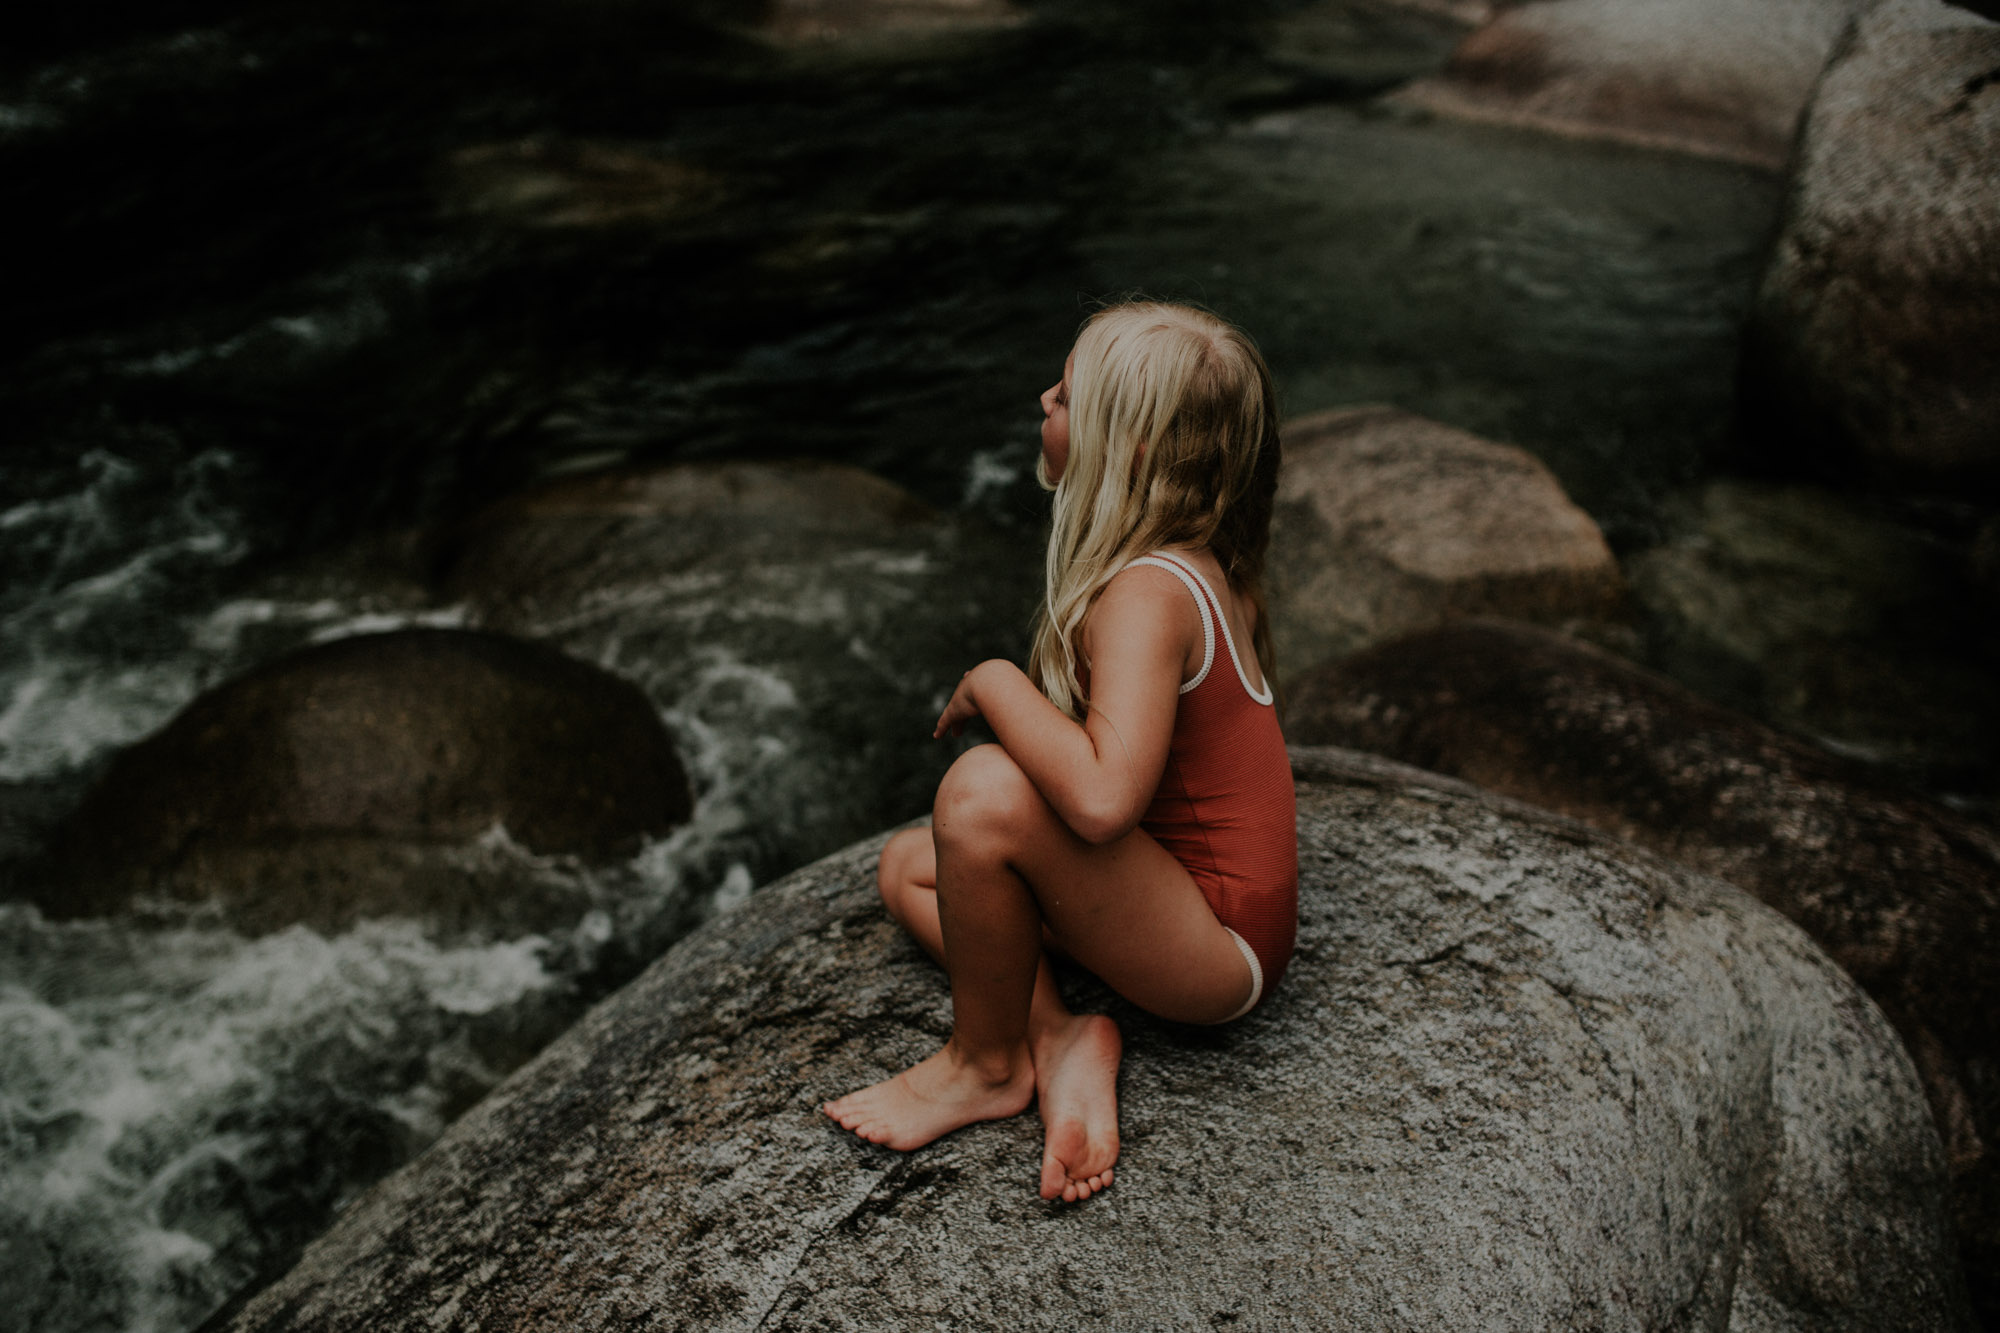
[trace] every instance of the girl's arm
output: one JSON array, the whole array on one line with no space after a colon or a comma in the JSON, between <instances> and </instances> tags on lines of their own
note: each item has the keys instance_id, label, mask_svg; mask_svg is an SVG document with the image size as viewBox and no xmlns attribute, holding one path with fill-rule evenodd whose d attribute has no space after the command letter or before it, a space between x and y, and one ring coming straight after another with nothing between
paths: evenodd
<instances>
[{"instance_id":1,"label":"girl's arm","mask_svg":"<svg viewBox=\"0 0 2000 1333\"><path fill-rule=\"evenodd\" d=\"M1200 627L1193 601L1175 576L1143 565L1114 577L1086 616L1081 640L1090 665L1091 703L1083 724L1056 709L1015 664L999 659L985 661L966 674L940 718L934 735L957 735L970 718L983 716L1004 748L1070 829L1091 844L1111 842L1136 826L1157 790L1170 745L1181 680L1192 651L1199 651Z\"/></svg>"}]
</instances>

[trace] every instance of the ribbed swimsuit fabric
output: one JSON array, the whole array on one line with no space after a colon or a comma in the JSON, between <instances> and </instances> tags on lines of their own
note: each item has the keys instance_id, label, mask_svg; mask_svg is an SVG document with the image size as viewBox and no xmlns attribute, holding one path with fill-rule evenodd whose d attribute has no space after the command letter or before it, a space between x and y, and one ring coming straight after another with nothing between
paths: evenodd
<instances>
[{"instance_id":1,"label":"ribbed swimsuit fabric","mask_svg":"<svg viewBox=\"0 0 2000 1333\"><path fill-rule=\"evenodd\" d=\"M1261 986L1253 994L1250 1007L1274 990L1291 957L1296 940L1298 867L1295 796L1290 767L1268 680L1262 693L1252 691L1218 597L1198 570L1173 552L1157 551L1129 563L1155 566L1176 574L1196 599L1203 623L1205 645L1203 670L1182 686L1167 762L1158 787L1140 825L1187 869L1222 924L1246 943L1261 971ZM1230 663L1226 669L1217 659L1218 631Z\"/></svg>"}]
</instances>

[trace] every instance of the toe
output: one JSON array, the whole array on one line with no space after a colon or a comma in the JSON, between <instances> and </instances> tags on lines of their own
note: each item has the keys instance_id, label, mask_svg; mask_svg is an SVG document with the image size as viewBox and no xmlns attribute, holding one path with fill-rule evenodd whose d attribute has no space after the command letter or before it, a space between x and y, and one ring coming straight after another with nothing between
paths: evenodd
<instances>
[{"instance_id":1,"label":"toe","mask_svg":"<svg viewBox=\"0 0 2000 1333\"><path fill-rule=\"evenodd\" d=\"M1061 1163L1051 1155L1044 1155L1038 1193L1045 1200L1053 1200L1059 1196L1067 1182L1067 1175Z\"/></svg>"}]
</instances>

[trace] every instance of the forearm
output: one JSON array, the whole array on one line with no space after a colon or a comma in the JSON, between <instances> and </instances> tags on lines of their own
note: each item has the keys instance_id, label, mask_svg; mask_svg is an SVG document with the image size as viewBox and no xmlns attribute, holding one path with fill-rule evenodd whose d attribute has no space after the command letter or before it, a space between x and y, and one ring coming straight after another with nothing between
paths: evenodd
<instances>
[{"instance_id":1,"label":"forearm","mask_svg":"<svg viewBox=\"0 0 2000 1333\"><path fill-rule=\"evenodd\" d=\"M996 659L980 663L966 679L971 701L1001 744L1067 826L1088 842L1105 843L1135 827L1150 798L1152 783L1146 783L1107 718L1088 725L1080 724L1056 708L1014 663Z\"/></svg>"}]
</instances>

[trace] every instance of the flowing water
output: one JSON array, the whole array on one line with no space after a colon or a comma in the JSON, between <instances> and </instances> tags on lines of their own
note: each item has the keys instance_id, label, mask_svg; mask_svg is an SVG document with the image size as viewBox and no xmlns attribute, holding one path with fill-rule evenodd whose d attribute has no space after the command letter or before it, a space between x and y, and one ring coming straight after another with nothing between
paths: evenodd
<instances>
[{"instance_id":1,"label":"flowing water","mask_svg":"<svg viewBox=\"0 0 2000 1333\"><path fill-rule=\"evenodd\" d=\"M797 815L783 774L813 768L783 669L752 657L694 654L685 680L651 681L698 788L694 820L624 865L589 872L555 858L532 869L576 886L578 919L548 936L440 941L408 921L244 937L210 913L150 906L110 919L53 922L24 898L37 849L113 751L157 728L201 690L297 644L404 624L464 624L466 608L400 589L340 554L456 518L543 476L663 459L824 457L876 469L942 508L1019 534L1024 588L1033 584L1035 405L1089 301L1130 290L1203 300L1260 335L1291 411L1387 400L1538 451L1625 552L1658 544L1726 439L1736 335L1778 201L1779 181L1740 168L1454 124L1400 112L1376 95L1441 62L1457 30L1387 4L885 5L952 20L918 32L814 33L808 5L317 4L164 4L36 19L0 70L0 200L17 233L0 348L0 1013L0 1307L35 1330L186 1329L313 1236L340 1203L418 1150L502 1075L695 920L804 858L875 829Z\"/></svg>"}]
</instances>

